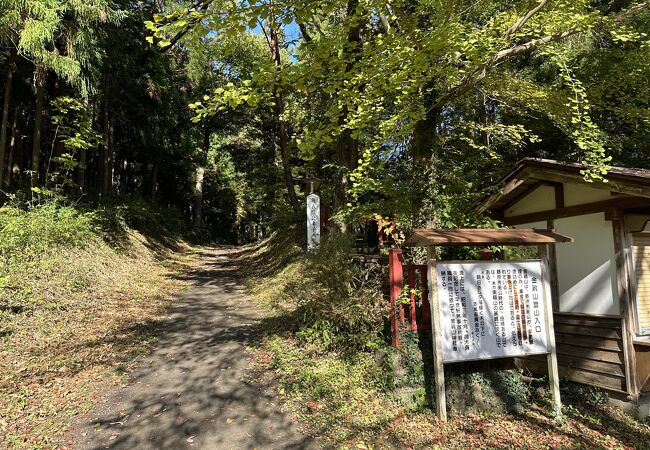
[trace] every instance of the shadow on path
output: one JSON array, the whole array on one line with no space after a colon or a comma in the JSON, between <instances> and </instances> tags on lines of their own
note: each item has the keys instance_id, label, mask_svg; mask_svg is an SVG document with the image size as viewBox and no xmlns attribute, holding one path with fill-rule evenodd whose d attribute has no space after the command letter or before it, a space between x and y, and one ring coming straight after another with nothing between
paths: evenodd
<instances>
[{"instance_id":1,"label":"shadow on path","mask_svg":"<svg viewBox=\"0 0 650 450\"><path fill-rule=\"evenodd\" d=\"M173 307L159 325L158 342L153 352L133 373L127 387L110 394L105 402L96 406L73 431L74 449L173 449L188 448L211 449L293 449L316 448L315 443L301 434L289 415L282 412L267 387L249 379L248 367L251 359L244 349L263 314L254 304L246 299L239 278L235 252L223 248L203 251L204 264L182 277L191 281L192 285L186 292L180 293Z\"/></svg>"}]
</instances>

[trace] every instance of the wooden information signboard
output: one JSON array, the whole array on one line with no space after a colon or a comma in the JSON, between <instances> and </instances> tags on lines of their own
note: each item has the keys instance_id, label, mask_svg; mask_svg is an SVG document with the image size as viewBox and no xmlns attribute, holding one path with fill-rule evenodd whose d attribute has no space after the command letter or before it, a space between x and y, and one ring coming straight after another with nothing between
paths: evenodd
<instances>
[{"instance_id":1,"label":"wooden information signboard","mask_svg":"<svg viewBox=\"0 0 650 450\"><path fill-rule=\"evenodd\" d=\"M429 287L433 335L437 412L439 417L446 420L446 404L444 388L444 363L544 354L548 354L549 376L556 415L560 413L559 381L557 371L549 273L545 263L539 260L521 261L481 261L437 262L430 247L429 260Z\"/></svg>"},{"instance_id":2,"label":"wooden information signboard","mask_svg":"<svg viewBox=\"0 0 650 450\"><path fill-rule=\"evenodd\" d=\"M471 262L437 263L438 294L440 305L443 362L467 361L548 353L544 291L542 279L542 261L496 262L477 261Z\"/></svg>"}]
</instances>

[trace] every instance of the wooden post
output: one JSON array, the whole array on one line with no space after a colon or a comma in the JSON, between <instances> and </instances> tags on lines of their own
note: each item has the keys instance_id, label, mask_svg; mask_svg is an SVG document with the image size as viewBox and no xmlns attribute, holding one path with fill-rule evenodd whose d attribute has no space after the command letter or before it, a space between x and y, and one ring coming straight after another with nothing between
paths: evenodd
<instances>
[{"instance_id":1,"label":"wooden post","mask_svg":"<svg viewBox=\"0 0 650 450\"><path fill-rule=\"evenodd\" d=\"M626 385L626 390L629 396L635 400L638 396L638 389L636 359L636 355L633 343L633 338L635 327L632 312L633 305L630 290L630 270L625 250L625 239L624 220L618 220L622 218L622 214L612 214L612 222L616 269L616 278L620 309L624 349L624 354Z\"/></svg>"},{"instance_id":2,"label":"wooden post","mask_svg":"<svg viewBox=\"0 0 650 450\"><path fill-rule=\"evenodd\" d=\"M548 263L550 280L550 285L552 296L552 304L554 312L559 312L560 308L559 287L557 265L557 261L556 244L547 244L546 254L548 259ZM555 230L553 218L547 221L547 229L554 231Z\"/></svg>"},{"instance_id":3,"label":"wooden post","mask_svg":"<svg viewBox=\"0 0 650 450\"><path fill-rule=\"evenodd\" d=\"M421 275L422 289L423 289L422 296L422 318L421 318L424 329L431 329L431 310L429 298L429 291L427 271L428 269L425 267L420 270Z\"/></svg>"},{"instance_id":4,"label":"wooden post","mask_svg":"<svg viewBox=\"0 0 650 450\"><path fill-rule=\"evenodd\" d=\"M556 420L560 419L562 414L559 384L559 375L556 350L555 334L554 329L552 292L550 282L550 270L548 262L545 258L542 262L542 285L544 289L544 305L548 347L547 362L550 388L553 402L553 410Z\"/></svg>"},{"instance_id":5,"label":"wooden post","mask_svg":"<svg viewBox=\"0 0 650 450\"><path fill-rule=\"evenodd\" d=\"M395 248L391 248L389 251L389 292L390 306L391 338L391 343L394 348L399 348L399 326L397 316L397 299L400 297L403 285L403 270L400 255L402 250ZM403 315L403 310L402 305L399 305Z\"/></svg>"},{"instance_id":6,"label":"wooden post","mask_svg":"<svg viewBox=\"0 0 650 450\"><path fill-rule=\"evenodd\" d=\"M439 420L447 421L446 402L444 368L441 344L441 335L440 316L437 285L436 258L435 247L429 245L427 258L428 274L427 278L428 282L429 301L431 312L431 321L433 352L434 373L436 406L436 412Z\"/></svg>"},{"instance_id":7,"label":"wooden post","mask_svg":"<svg viewBox=\"0 0 650 450\"><path fill-rule=\"evenodd\" d=\"M418 331L417 317L416 300L414 290L416 286L416 270L414 266L407 265L408 273L408 283L410 295L410 309L409 313L410 325L410 329L414 331Z\"/></svg>"}]
</instances>

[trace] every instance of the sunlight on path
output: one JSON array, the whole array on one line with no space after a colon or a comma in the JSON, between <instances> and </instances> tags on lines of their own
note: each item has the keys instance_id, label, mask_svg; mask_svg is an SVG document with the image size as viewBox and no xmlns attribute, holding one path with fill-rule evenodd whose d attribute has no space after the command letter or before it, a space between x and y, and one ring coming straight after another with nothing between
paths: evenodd
<instances>
[{"instance_id":1,"label":"sunlight on path","mask_svg":"<svg viewBox=\"0 0 650 450\"><path fill-rule=\"evenodd\" d=\"M211 449L297 449L317 447L300 433L290 416L282 412L267 387L248 380L249 357L244 348L263 313L252 303L246 300L238 276L234 251L226 249L207 249L201 256L205 262L186 276L194 285L186 292L178 294L178 300L161 327L158 343L151 356L133 373L128 387L111 394L106 402L95 407L73 431L74 449L120 448L125 449L169 449L188 448Z\"/></svg>"}]
</instances>

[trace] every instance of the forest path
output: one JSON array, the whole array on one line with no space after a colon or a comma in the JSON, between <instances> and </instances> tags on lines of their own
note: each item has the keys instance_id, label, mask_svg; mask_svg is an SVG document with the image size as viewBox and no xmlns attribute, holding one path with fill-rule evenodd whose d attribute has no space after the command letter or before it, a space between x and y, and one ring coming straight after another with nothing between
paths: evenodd
<instances>
[{"instance_id":1,"label":"forest path","mask_svg":"<svg viewBox=\"0 0 650 450\"><path fill-rule=\"evenodd\" d=\"M158 330L158 341L152 353L132 374L127 386L109 394L106 401L95 406L71 433L73 449L254 449L299 449L316 447L315 443L302 435L288 414L281 412L267 386L251 380L250 357L245 348L264 312L246 298L238 271L238 249L212 248L201 250L202 263L186 275L191 282L189 289L177 294L177 299Z\"/></svg>"}]
</instances>

